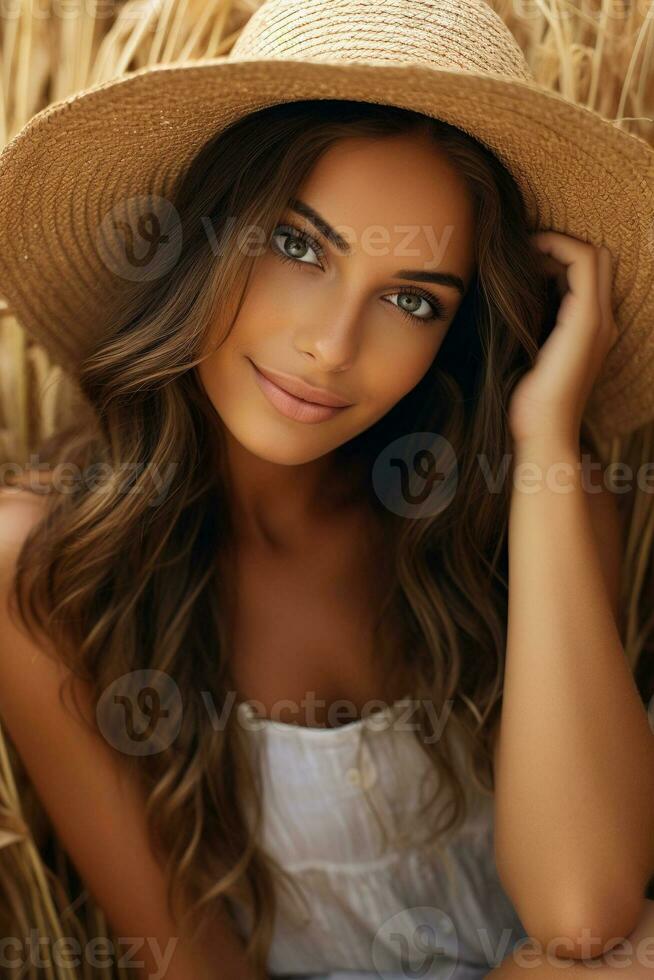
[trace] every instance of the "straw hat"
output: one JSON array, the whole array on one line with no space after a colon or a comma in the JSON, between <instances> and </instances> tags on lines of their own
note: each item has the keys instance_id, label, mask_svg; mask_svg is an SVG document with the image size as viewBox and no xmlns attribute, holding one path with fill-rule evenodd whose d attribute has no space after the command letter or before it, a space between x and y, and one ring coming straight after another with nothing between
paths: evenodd
<instances>
[{"instance_id":1,"label":"straw hat","mask_svg":"<svg viewBox=\"0 0 654 980\"><path fill-rule=\"evenodd\" d=\"M409 108L460 127L494 152L514 177L525 199L531 229L551 228L609 248L613 257L613 304L620 337L608 355L589 401L586 418L603 437L627 432L654 417L654 150L641 138L627 133L603 117L535 83L519 45L502 19L483 0L267 0L251 15L228 56L145 67L52 104L34 116L0 153L0 291L28 333L45 346L53 360L71 370L111 326L111 308L126 278L138 278L140 263L124 264L129 251L124 222L142 221L144 199L166 225L173 189L194 155L208 139L245 114L281 102L320 98L360 100ZM176 259L174 235L169 237L156 274L163 274Z\"/></svg>"}]
</instances>

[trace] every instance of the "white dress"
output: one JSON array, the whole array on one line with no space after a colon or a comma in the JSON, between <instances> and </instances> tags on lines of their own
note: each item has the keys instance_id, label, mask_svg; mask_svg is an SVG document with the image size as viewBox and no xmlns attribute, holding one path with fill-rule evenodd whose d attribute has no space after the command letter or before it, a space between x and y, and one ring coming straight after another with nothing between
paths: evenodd
<instances>
[{"instance_id":1,"label":"white dress","mask_svg":"<svg viewBox=\"0 0 654 980\"><path fill-rule=\"evenodd\" d=\"M429 811L418 821L417 806L435 790L437 772L415 739L412 700L408 698L335 728L306 727L258 717L246 702L238 703L238 715L262 778L263 810L262 844L298 885L306 906L284 887L278 889L278 910L268 962L270 976L338 980L421 977L430 980L480 980L527 935L498 878L493 851L493 805L490 797L470 792L471 808L464 824L441 840L444 854L425 844ZM245 908L235 901L232 905L242 936L249 934L250 920ZM443 796L437 797L436 814L443 805Z\"/></svg>"}]
</instances>

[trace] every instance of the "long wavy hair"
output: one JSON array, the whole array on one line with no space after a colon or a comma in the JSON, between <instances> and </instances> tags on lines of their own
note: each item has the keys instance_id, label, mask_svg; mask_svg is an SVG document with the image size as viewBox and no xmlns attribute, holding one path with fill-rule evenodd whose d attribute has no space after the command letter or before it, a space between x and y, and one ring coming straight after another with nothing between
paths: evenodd
<instances>
[{"instance_id":1,"label":"long wavy hair","mask_svg":"<svg viewBox=\"0 0 654 980\"><path fill-rule=\"evenodd\" d=\"M507 613L507 530L510 478L489 493L487 475L501 473L512 447L505 417L514 384L530 367L555 318L556 302L533 246L524 203L516 183L497 157L471 136L442 121L399 108L357 102L317 100L282 104L243 117L204 145L176 187L173 202L180 217L184 248L172 272L153 282L128 283L111 331L84 359L76 378L83 404L77 423L48 446L52 462L66 461L103 477L49 497L45 514L23 545L15 576L15 611L27 629L83 682L96 708L114 681L133 671L149 670L173 680L184 707L177 736L158 752L123 755L144 789L150 834L165 867L171 911L200 930L216 910L241 901L251 917L246 953L263 977L278 898L276 888L287 876L260 844L261 785L235 712L220 726L207 725L206 692L218 710L234 701L230 656L234 545L222 425L197 376L209 328L229 330L242 304L256 256L235 245L253 224L269 239L285 206L323 153L344 137L428 133L464 179L474 205L475 275L434 361L420 382L374 425L334 451L351 470L383 528L394 581L376 620L378 661L388 677L400 669L415 700L414 735L439 773L440 821L430 819L434 844L466 818L469 785L493 795L492 749L501 705ZM439 433L454 448L456 490L442 511L415 521L387 511L372 490L371 469L381 450L398 437L423 432ZM430 741L426 701L451 712L442 737ZM166 493L156 495L151 473L169 476ZM217 255L205 230L207 217L223 245ZM463 743L465 766L456 764L452 738ZM401 643L387 626L401 623Z\"/></svg>"}]
</instances>

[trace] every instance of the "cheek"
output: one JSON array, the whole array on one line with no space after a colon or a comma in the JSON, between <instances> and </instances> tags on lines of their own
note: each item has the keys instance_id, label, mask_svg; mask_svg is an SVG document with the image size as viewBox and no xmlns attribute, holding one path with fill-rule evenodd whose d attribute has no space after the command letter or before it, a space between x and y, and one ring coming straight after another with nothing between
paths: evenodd
<instances>
[{"instance_id":1,"label":"cheek","mask_svg":"<svg viewBox=\"0 0 654 980\"><path fill-rule=\"evenodd\" d=\"M445 328L424 327L424 334L413 337L404 332L394 341L385 345L372 356L368 373L369 382L366 386L367 391L371 392L376 403L390 406L394 404L415 387L432 364L445 335Z\"/></svg>"},{"instance_id":2,"label":"cheek","mask_svg":"<svg viewBox=\"0 0 654 980\"><path fill-rule=\"evenodd\" d=\"M203 344L203 350L211 352L204 369L207 374L211 363L217 365L229 349L233 352L238 349L247 352L253 341L265 334L266 325L270 325L270 330L275 331L275 313L279 311L279 288L275 288L274 269L266 256L254 263L245 293L240 300L238 311L235 310L235 303L231 304L232 313L225 311L209 328Z\"/></svg>"}]
</instances>

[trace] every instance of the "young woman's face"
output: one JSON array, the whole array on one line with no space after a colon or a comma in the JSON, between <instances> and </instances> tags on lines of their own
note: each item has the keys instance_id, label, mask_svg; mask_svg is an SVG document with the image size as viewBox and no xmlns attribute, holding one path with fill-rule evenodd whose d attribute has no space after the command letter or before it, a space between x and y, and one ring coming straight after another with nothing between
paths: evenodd
<instances>
[{"instance_id":1,"label":"young woman's face","mask_svg":"<svg viewBox=\"0 0 654 980\"><path fill-rule=\"evenodd\" d=\"M281 215L268 248L257 258L241 310L227 338L198 367L201 383L225 426L246 449L264 459L286 465L306 463L338 447L375 423L420 381L434 359L473 274L473 208L463 181L439 149L424 137L393 137L376 140L358 137L339 141L322 157L297 192L292 204L315 211L318 225L289 206ZM263 375L264 371L283 385L295 378L349 404L327 411L285 394ZM439 274L444 281L428 281L421 273Z\"/></svg>"}]
</instances>

